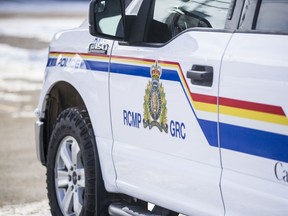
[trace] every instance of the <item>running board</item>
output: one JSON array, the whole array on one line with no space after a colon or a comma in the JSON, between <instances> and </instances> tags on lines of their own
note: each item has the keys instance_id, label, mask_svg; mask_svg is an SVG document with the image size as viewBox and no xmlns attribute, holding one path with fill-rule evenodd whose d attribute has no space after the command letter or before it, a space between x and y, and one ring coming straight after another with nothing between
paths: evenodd
<instances>
[{"instance_id":1,"label":"running board","mask_svg":"<svg viewBox=\"0 0 288 216\"><path fill-rule=\"evenodd\" d=\"M142 208L138 206L125 203L112 203L109 207L108 209L109 213L110 216L161 216L163 215L156 214Z\"/></svg>"}]
</instances>

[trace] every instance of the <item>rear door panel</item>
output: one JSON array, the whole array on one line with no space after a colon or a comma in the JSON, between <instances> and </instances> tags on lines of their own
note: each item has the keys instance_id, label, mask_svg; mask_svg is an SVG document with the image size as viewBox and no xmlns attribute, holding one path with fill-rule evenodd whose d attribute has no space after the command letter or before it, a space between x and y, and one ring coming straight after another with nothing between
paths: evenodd
<instances>
[{"instance_id":1,"label":"rear door panel","mask_svg":"<svg viewBox=\"0 0 288 216\"><path fill-rule=\"evenodd\" d=\"M223 61L220 81L219 114L220 141L223 169L222 188L227 215L274 215L288 215L288 184L287 180L288 146L288 75L288 37L284 35L236 33L233 37L225 54Z\"/></svg>"}]
</instances>

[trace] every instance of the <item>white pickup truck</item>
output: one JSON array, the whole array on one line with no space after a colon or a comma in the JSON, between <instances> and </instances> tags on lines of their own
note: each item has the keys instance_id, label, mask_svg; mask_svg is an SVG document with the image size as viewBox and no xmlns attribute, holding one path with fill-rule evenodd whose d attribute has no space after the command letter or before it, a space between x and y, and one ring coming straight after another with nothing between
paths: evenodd
<instances>
[{"instance_id":1,"label":"white pickup truck","mask_svg":"<svg viewBox=\"0 0 288 216\"><path fill-rule=\"evenodd\" d=\"M74 216L139 215L171 215L280 216L288 216L288 1L282 0L91 0L88 19L78 28L57 33L50 45L44 83L37 108L36 137L38 158L47 168L47 188L52 215Z\"/></svg>"}]
</instances>

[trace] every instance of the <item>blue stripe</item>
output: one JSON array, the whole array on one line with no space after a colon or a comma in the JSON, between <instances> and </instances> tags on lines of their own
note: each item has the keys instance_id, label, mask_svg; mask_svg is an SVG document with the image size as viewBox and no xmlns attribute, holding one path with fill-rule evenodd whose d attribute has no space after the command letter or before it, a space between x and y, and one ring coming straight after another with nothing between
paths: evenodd
<instances>
[{"instance_id":1,"label":"blue stripe","mask_svg":"<svg viewBox=\"0 0 288 216\"><path fill-rule=\"evenodd\" d=\"M147 78L151 77L150 74L150 69L151 68L147 67L132 65L128 65L116 63L112 63L110 69L111 73L115 73L118 74L142 77L147 77Z\"/></svg>"},{"instance_id":2,"label":"blue stripe","mask_svg":"<svg viewBox=\"0 0 288 216\"><path fill-rule=\"evenodd\" d=\"M133 65L128 65L116 63L111 63L111 73L113 73L125 75L136 76L140 77L151 78L150 71L150 67L139 66ZM180 82L180 78L177 72L178 71L167 69L162 69L162 73L161 80L167 80Z\"/></svg>"},{"instance_id":3,"label":"blue stripe","mask_svg":"<svg viewBox=\"0 0 288 216\"><path fill-rule=\"evenodd\" d=\"M104 72L108 72L109 64L108 62L98 61L94 61L86 60L84 61L87 69L90 70Z\"/></svg>"},{"instance_id":4,"label":"blue stripe","mask_svg":"<svg viewBox=\"0 0 288 216\"><path fill-rule=\"evenodd\" d=\"M218 147L218 141L217 126L217 122L210 121L201 119L198 119L198 122L208 142L210 146L217 147Z\"/></svg>"},{"instance_id":5,"label":"blue stripe","mask_svg":"<svg viewBox=\"0 0 288 216\"><path fill-rule=\"evenodd\" d=\"M108 62L98 61L84 60L84 63L86 64L81 64L81 69L86 69L96 71L104 72L108 72L109 63ZM49 58L48 60L47 67L52 67L56 66L57 62L57 58Z\"/></svg>"},{"instance_id":6,"label":"blue stripe","mask_svg":"<svg viewBox=\"0 0 288 216\"><path fill-rule=\"evenodd\" d=\"M57 60L57 58L49 58L47 63L47 67L51 67L56 66Z\"/></svg>"},{"instance_id":7,"label":"blue stripe","mask_svg":"<svg viewBox=\"0 0 288 216\"><path fill-rule=\"evenodd\" d=\"M279 134L252 129L228 124L221 123L219 124L220 134L220 138L221 148L227 149L248 154L280 161L288 162L288 136Z\"/></svg>"},{"instance_id":8,"label":"blue stripe","mask_svg":"<svg viewBox=\"0 0 288 216\"><path fill-rule=\"evenodd\" d=\"M126 75L142 77L151 78L150 71L150 67L139 66L133 65L128 65L116 63L111 63L111 67L110 69L111 73ZM89 70L105 72L108 72L109 63L108 62L98 61L84 60L86 68ZM161 79L163 80L167 80L180 82L180 78L176 70L163 69ZM56 66L57 60L57 58L49 58L48 60L47 67L51 67Z\"/></svg>"},{"instance_id":9,"label":"blue stripe","mask_svg":"<svg viewBox=\"0 0 288 216\"><path fill-rule=\"evenodd\" d=\"M179 76L177 71L174 70L164 69L163 68L162 73L161 79L165 80L174 81L180 82L182 84ZM183 89L185 93L185 89L183 87Z\"/></svg>"}]
</instances>

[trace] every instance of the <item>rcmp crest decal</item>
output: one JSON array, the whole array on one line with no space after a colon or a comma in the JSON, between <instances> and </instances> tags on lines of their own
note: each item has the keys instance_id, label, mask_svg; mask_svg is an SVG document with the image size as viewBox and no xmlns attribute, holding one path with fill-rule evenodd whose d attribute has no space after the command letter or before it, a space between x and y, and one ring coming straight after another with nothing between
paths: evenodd
<instances>
[{"instance_id":1,"label":"rcmp crest decal","mask_svg":"<svg viewBox=\"0 0 288 216\"><path fill-rule=\"evenodd\" d=\"M161 132L164 131L168 134L167 113L167 102L165 98L165 94L163 85L159 81L162 74L162 70L160 66L156 60L155 65L151 66L150 70L150 74L152 79L148 82L147 87L145 91L144 102L143 107L144 105L144 109L143 124L144 128L150 127L148 128L150 129L153 127L157 127Z\"/></svg>"}]
</instances>

